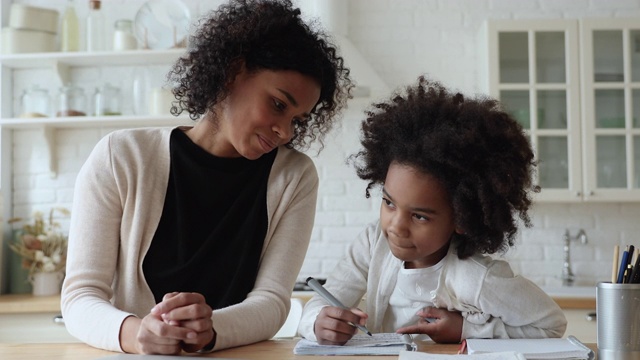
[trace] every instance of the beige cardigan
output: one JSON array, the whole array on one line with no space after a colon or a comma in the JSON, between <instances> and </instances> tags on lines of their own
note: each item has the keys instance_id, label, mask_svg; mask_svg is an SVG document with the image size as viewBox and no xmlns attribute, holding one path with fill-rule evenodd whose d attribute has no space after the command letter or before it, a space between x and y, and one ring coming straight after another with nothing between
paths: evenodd
<instances>
[{"instance_id":1,"label":"beige cardigan","mask_svg":"<svg viewBox=\"0 0 640 360\"><path fill-rule=\"evenodd\" d=\"M170 167L169 141L172 128L146 128L115 131L100 140L79 173L76 181L70 228L67 268L61 299L62 312L68 331L74 336L92 346L113 351L122 351L119 342L119 332L123 320L132 314L141 318L147 315L155 303L153 295L144 278L142 264L162 214ZM296 151L280 147L269 176L267 197L268 227L260 260L260 266L254 288L243 302L213 312L212 319L217 335L215 350L257 342L272 337L285 321L289 310L291 292L308 247L314 219L318 185L317 172L310 158Z\"/></svg>"}]
</instances>

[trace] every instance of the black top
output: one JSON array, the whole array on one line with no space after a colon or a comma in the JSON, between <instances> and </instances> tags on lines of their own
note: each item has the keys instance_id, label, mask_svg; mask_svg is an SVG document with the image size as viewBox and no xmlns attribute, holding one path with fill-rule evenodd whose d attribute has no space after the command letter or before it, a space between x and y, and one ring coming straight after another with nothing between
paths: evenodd
<instances>
[{"instance_id":1,"label":"black top","mask_svg":"<svg viewBox=\"0 0 640 360\"><path fill-rule=\"evenodd\" d=\"M268 179L277 149L253 161L245 158L221 158L211 155L191 141L182 130L176 129L171 132L170 145L171 164L165 204L159 224L143 263L144 274L156 301L160 302L165 294L171 292L197 292L204 295L209 306L218 309L243 301L254 285L268 224L266 197Z\"/></svg>"}]
</instances>

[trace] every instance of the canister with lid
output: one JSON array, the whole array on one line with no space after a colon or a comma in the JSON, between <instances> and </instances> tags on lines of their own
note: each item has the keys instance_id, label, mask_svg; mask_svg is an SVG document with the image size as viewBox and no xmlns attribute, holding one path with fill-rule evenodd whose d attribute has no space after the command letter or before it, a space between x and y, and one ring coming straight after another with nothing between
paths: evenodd
<instances>
[{"instance_id":1,"label":"canister with lid","mask_svg":"<svg viewBox=\"0 0 640 360\"><path fill-rule=\"evenodd\" d=\"M113 38L113 51L133 50L137 49L137 41L133 33L133 21L126 19L120 19L115 22L114 26L115 26Z\"/></svg>"},{"instance_id":2,"label":"canister with lid","mask_svg":"<svg viewBox=\"0 0 640 360\"><path fill-rule=\"evenodd\" d=\"M21 97L21 111L18 117L24 118L43 117L47 117L51 115L51 103L48 90L41 88L35 85L24 91Z\"/></svg>"},{"instance_id":3,"label":"canister with lid","mask_svg":"<svg viewBox=\"0 0 640 360\"><path fill-rule=\"evenodd\" d=\"M83 89L73 85L67 85L60 88L57 99L57 109L56 116L60 117L69 116L86 116L86 97Z\"/></svg>"},{"instance_id":4,"label":"canister with lid","mask_svg":"<svg viewBox=\"0 0 640 360\"><path fill-rule=\"evenodd\" d=\"M93 95L93 115L98 116L106 116L121 115L121 98L120 89L108 83L97 89Z\"/></svg>"}]
</instances>

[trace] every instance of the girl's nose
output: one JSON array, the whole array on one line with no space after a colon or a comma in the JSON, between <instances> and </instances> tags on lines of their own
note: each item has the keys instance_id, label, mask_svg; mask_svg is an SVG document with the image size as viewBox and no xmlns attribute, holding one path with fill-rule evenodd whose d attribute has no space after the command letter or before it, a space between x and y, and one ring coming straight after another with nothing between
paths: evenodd
<instances>
[{"instance_id":1,"label":"girl's nose","mask_svg":"<svg viewBox=\"0 0 640 360\"><path fill-rule=\"evenodd\" d=\"M409 233L408 229L408 225L406 217L398 212L396 212L392 217L390 225L389 231L399 237L407 237Z\"/></svg>"}]
</instances>

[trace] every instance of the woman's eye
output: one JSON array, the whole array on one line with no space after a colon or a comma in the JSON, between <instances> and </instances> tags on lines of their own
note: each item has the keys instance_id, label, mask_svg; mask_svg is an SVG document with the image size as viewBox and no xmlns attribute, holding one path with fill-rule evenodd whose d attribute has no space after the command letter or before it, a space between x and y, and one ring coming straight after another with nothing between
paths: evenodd
<instances>
[{"instance_id":1,"label":"woman's eye","mask_svg":"<svg viewBox=\"0 0 640 360\"><path fill-rule=\"evenodd\" d=\"M286 104L276 99L275 98L274 103L275 108L282 111L283 110L286 108Z\"/></svg>"}]
</instances>

